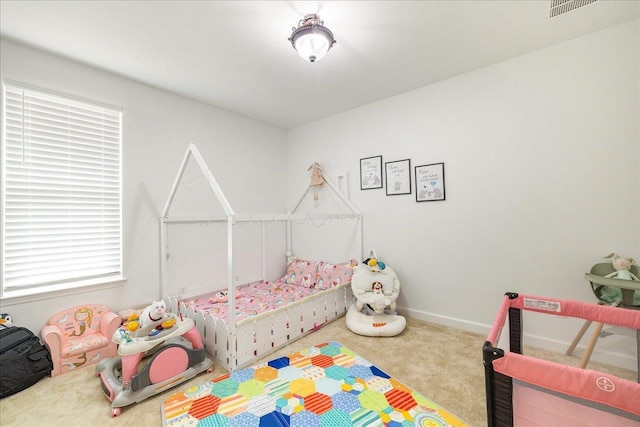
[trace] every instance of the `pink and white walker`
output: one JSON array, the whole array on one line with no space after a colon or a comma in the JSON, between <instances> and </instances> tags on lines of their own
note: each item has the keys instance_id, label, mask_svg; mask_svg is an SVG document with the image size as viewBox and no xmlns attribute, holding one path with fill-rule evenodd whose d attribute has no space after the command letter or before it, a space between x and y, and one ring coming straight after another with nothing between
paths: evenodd
<instances>
[{"instance_id":1,"label":"pink and white walker","mask_svg":"<svg viewBox=\"0 0 640 427\"><path fill-rule=\"evenodd\" d=\"M136 403L184 382L204 371L213 372L211 360L205 356L201 337L192 319L179 319L175 314L167 313L168 317L131 332L122 327L114 333L112 340L119 345L118 352L119 356L103 360L96 366L96 376L100 377L104 394L112 404L111 416L115 417L120 414L123 407ZM138 365L145 355L151 357L143 368L139 370Z\"/></svg>"}]
</instances>

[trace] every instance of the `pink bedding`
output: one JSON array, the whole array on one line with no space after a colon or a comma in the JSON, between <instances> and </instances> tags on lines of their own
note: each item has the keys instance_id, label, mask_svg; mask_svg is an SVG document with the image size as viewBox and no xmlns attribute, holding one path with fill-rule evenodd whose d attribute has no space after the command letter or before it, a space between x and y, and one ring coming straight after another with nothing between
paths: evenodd
<instances>
[{"instance_id":1,"label":"pink bedding","mask_svg":"<svg viewBox=\"0 0 640 427\"><path fill-rule=\"evenodd\" d=\"M245 286L236 289L236 322L292 303L306 297L322 291L323 290L313 287L311 288L293 284L288 284L281 280L274 282L259 282ZM182 301L189 306L192 306L195 311L202 311L206 314L210 315L227 323L228 309L228 302L218 303L209 303L210 295L205 295L193 300L188 300Z\"/></svg>"}]
</instances>

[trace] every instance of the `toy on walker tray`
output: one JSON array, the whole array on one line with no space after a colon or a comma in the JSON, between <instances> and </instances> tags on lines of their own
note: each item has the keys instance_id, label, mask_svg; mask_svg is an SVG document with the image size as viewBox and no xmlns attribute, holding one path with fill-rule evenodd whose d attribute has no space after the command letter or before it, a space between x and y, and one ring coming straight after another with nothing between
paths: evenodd
<instances>
[{"instance_id":1,"label":"toy on walker tray","mask_svg":"<svg viewBox=\"0 0 640 427\"><path fill-rule=\"evenodd\" d=\"M101 380L103 392L112 405L111 417L119 416L123 407L136 403L186 381L204 371L212 372L212 361L205 356L201 337L191 318L182 319L171 313L164 313L164 302L155 302L138 317L134 314L128 318L128 322L117 330L111 340L119 345L118 352L119 356L102 360L96 367L95 373ZM143 368L138 369L139 362L146 356L151 357ZM148 316L150 309L153 313L150 320L142 318Z\"/></svg>"},{"instance_id":2,"label":"toy on walker tray","mask_svg":"<svg viewBox=\"0 0 640 427\"><path fill-rule=\"evenodd\" d=\"M400 285L398 278L394 271L377 258L374 251L371 251L370 257L363 261L363 264L356 267L352 276L351 285L356 302L349 307L346 317L347 326L353 333L369 336L395 336L402 332L406 325L406 319L395 311Z\"/></svg>"}]
</instances>

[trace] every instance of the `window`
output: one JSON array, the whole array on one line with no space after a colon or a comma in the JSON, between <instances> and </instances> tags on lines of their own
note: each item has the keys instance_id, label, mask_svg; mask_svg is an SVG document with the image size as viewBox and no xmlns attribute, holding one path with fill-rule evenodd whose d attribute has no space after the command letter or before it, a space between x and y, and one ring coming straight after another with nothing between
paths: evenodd
<instances>
[{"instance_id":1,"label":"window","mask_svg":"<svg viewBox=\"0 0 640 427\"><path fill-rule=\"evenodd\" d=\"M7 82L3 86L2 189L2 273L2 297L10 297L28 295L118 280L122 279L121 186L121 111Z\"/></svg>"}]
</instances>

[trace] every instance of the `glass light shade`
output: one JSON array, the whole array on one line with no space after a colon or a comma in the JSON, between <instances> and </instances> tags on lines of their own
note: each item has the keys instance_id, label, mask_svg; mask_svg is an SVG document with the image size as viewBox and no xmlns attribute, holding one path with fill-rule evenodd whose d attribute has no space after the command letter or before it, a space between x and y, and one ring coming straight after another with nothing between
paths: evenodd
<instances>
[{"instance_id":1,"label":"glass light shade","mask_svg":"<svg viewBox=\"0 0 640 427\"><path fill-rule=\"evenodd\" d=\"M306 16L300 22L297 28L293 27L293 32L289 40L300 56L307 61L314 62L324 57L333 44L336 42L331 31L327 28L323 26L323 23L317 15L311 14Z\"/></svg>"},{"instance_id":2,"label":"glass light shade","mask_svg":"<svg viewBox=\"0 0 640 427\"><path fill-rule=\"evenodd\" d=\"M300 56L304 59L313 62L320 59L325 56L331 46L331 43L327 36L324 32L318 32L313 29L309 29L308 31L302 34L298 34L294 42L294 47Z\"/></svg>"}]
</instances>

